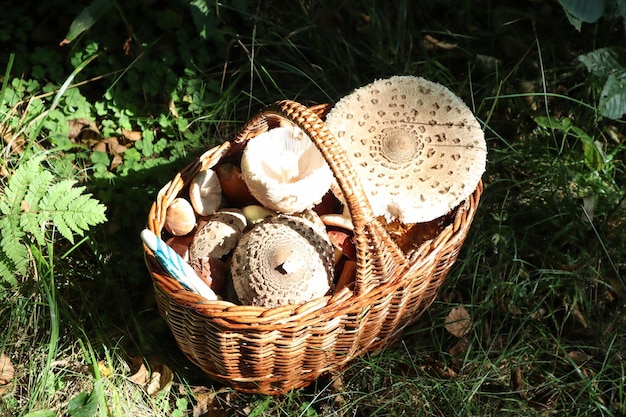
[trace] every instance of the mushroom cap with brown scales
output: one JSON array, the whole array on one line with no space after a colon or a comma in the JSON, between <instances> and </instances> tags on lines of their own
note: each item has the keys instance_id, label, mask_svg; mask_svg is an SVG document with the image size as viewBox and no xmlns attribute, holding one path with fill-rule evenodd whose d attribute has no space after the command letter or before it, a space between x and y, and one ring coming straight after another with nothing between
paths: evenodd
<instances>
[{"instance_id":1,"label":"mushroom cap with brown scales","mask_svg":"<svg viewBox=\"0 0 626 417\"><path fill-rule=\"evenodd\" d=\"M445 214L462 202L474 191L485 169L487 153L483 130L472 112L459 97L442 85L414 76L396 76L379 80L358 89L341 99L326 116L326 124L345 150L359 178L375 214L384 217L389 221L398 220L404 223L427 222Z\"/></svg>"},{"instance_id":2,"label":"mushroom cap with brown scales","mask_svg":"<svg viewBox=\"0 0 626 417\"><path fill-rule=\"evenodd\" d=\"M231 208L229 209L221 209L211 215L201 227L197 230L189 247L189 257L191 261L203 257L220 258L231 252L237 244L247 224L246 217L241 209Z\"/></svg>"},{"instance_id":3,"label":"mushroom cap with brown scales","mask_svg":"<svg viewBox=\"0 0 626 417\"><path fill-rule=\"evenodd\" d=\"M321 232L317 226L308 220L301 217L282 215L270 217L255 225L243 235L233 253L231 260L231 270L234 289L240 302L245 305L254 305L269 308L292 304L301 304L325 295L331 287L333 272L333 247L327 236Z\"/></svg>"}]
</instances>

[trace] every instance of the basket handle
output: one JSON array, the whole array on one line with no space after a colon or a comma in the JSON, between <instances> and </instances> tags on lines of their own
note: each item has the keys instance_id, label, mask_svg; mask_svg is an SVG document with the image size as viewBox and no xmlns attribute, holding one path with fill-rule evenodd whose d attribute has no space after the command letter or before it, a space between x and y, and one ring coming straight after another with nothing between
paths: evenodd
<instances>
[{"instance_id":1,"label":"basket handle","mask_svg":"<svg viewBox=\"0 0 626 417\"><path fill-rule=\"evenodd\" d=\"M384 282L393 281L409 267L408 259L391 238L374 214L355 172L344 150L326 125L316 113L300 103L290 100L282 100L273 104L248 121L233 141L236 148L243 147L248 140L269 129L268 119L283 118L296 125L308 135L322 154L331 169L344 196L354 225L355 243L357 255L357 264L355 292L360 293L367 292Z\"/></svg>"}]
</instances>

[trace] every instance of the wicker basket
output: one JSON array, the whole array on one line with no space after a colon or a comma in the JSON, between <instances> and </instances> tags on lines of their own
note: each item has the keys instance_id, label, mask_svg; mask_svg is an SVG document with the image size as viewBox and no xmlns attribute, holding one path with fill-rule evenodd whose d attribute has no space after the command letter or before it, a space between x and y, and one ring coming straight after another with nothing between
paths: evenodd
<instances>
[{"instance_id":1,"label":"wicker basket","mask_svg":"<svg viewBox=\"0 0 626 417\"><path fill-rule=\"evenodd\" d=\"M437 291L458 255L476 211L482 190L481 182L469 198L456 209L447 226L434 238L423 243L408 254L402 252L372 211L345 153L322 121L327 107L308 108L292 101L282 101L274 104L249 121L236 138L208 151L184 169L160 191L149 213L148 228L160 237L163 228L166 208L173 199L187 192L189 181L200 170L215 166L220 161L237 156L248 141L286 119L301 128L311 137L326 159L345 197L353 220L357 253L357 268L355 286L301 305L289 305L272 309L238 305L225 301L207 301L198 295L184 290L179 283L166 274L149 250L145 248L146 264L152 276L158 307L185 355L211 377L246 393L281 394L293 389L306 386L322 374L340 370L352 359L369 351L379 350L395 340L406 326L416 321L435 298Z\"/></svg>"}]
</instances>

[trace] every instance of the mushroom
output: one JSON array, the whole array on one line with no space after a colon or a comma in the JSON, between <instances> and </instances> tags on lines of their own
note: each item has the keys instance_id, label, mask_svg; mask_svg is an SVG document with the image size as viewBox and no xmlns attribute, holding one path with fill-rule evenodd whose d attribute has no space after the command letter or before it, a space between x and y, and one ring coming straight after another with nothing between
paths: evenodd
<instances>
[{"instance_id":1,"label":"mushroom","mask_svg":"<svg viewBox=\"0 0 626 417\"><path fill-rule=\"evenodd\" d=\"M228 272L228 268L225 262L217 258L201 257L190 262L190 266L194 269L199 278L215 292L218 293L224 289L226 279Z\"/></svg>"},{"instance_id":2,"label":"mushroom","mask_svg":"<svg viewBox=\"0 0 626 417\"><path fill-rule=\"evenodd\" d=\"M259 203L252 195L241 175L241 169L231 163L222 163L214 168L219 180L224 197L236 206L244 206Z\"/></svg>"},{"instance_id":3,"label":"mushroom","mask_svg":"<svg viewBox=\"0 0 626 417\"><path fill-rule=\"evenodd\" d=\"M241 303L248 305L255 305L270 308L290 304L300 304L325 295L332 285L333 265L333 246L325 235L320 232L318 227L303 217L281 215L269 217L254 226L244 234L234 251L231 261L231 270L234 289Z\"/></svg>"},{"instance_id":4,"label":"mushroom","mask_svg":"<svg viewBox=\"0 0 626 417\"><path fill-rule=\"evenodd\" d=\"M196 212L201 216L208 216L215 212L221 205L222 191L219 179L214 170L207 169L197 173L189 184L189 197L192 205Z\"/></svg>"},{"instance_id":5,"label":"mushroom","mask_svg":"<svg viewBox=\"0 0 626 417\"><path fill-rule=\"evenodd\" d=\"M255 205L249 205L242 208L242 212L243 212L246 218L248 224L255 224L261 221L268 216L272 216L277 214L276 212L267 208L263 206Z\"/></svg>"},{"instance_id":6,"label":"mushroom","mask_svg":"<svg viewBox=\"0 0 626 417\"><path fill-rule=\"evenodd\" d=\"M241 209L223 209L216 212L208 218L205 224L197 230L191 243L189 249L189 259L193 260L203 257L219 258L231 252L239 240L247 224L246 219Z\"/></svg>"},{"instance_id":7,"label":"mushroom","mask_svg":"<svg viewBox=\"0 0 626 417\"><path fill-rule=\"evenodd\" d=\"M166 216L164 224L165 229L173 235L176 236L182 236L191 232L195 226L196 222L196 219L194 210L190 203L185 198L177 197L168 206L166 210Z\"/></svg>"},{"instance_id":8,"label":"mushroom","mask_svg":"<svg viewBox=\"0 0 626 417\"><path fill-rule=\"evenodd\" d=\"M285 213L291 213L300 212L313 206L320 201L329 189L333 178L331 170L320 152L302 130L294 126L276 127L261 134L249 141L242 154L241 166L242 176L252 195L263 205L271 209Z\"/></svg>"},{"instance_id":9,"label":"mushroom","mask_svg":"<svg viewBox=\"0 0 626 417\"><path fill-rule=\"evenodd\" d=\"M375 215L383 216L389 221L398 220L404 223L426 222L445 214L467 198L475 189L485 169L486 159L486 145L483 132L477 120L463 101L442 85L415 76L395 76L388 79L378 80L357 90L340 100L326 117L326 124L341 144L360 179Z\"/></svg>"}]
</instances>

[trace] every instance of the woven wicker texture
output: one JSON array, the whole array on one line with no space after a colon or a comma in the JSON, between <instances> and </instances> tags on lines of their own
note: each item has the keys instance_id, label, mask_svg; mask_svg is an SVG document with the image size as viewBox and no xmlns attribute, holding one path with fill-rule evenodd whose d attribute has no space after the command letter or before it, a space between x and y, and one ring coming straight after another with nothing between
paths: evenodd
<instances>
[{"instance_id":1,"label":"woven wicker texture","mask_svg":"<svg viewBox=\"0 0 626 417\"><path fill-rule=\"evenodd\" d=\"M286 100L274 104L249 121L234 139L208 151L184 169L160 191L149 213L148 228L158 235L162 233L166 208L173 199L186 193L190 180L200 170L212 167L224 159L236 157L249 140L287 120L304 130L319 148L330 167L345 197L354 223L357 254L357 268L355 285L302 305L291 305L268 309L260 307L236 305L226 301L208 302L198 295L186 291L165 273L149 250L145 249L146 264L152 276L158 308L186 356L212 378L244 392L270 394L281 394L307 385L324 373L338 371L352 359L369 351L379 350L395 340L406 326L416 321L435 298L437 291L458 255L476 211L482 190L482 182L466 201L457 208L448 225L434 238L405 254L390 237L385 228L373 214L358 180L344 152L323 122L326 106L307 108L298 103Z\"/></svg>"}]
</instances>

